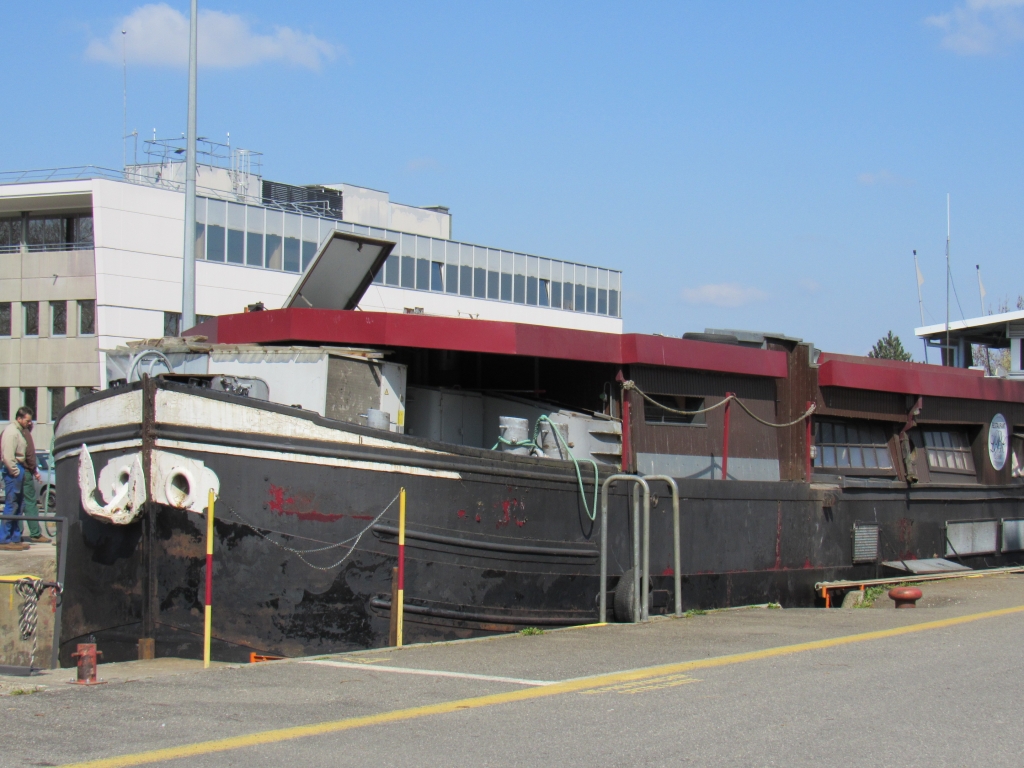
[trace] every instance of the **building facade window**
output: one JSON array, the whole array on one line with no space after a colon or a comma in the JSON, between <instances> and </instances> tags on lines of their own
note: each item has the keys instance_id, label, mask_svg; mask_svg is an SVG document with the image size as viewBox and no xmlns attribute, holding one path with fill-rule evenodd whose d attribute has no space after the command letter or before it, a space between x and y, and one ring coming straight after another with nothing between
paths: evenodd
<instances>
[{"instance_id":1,"label":"building facade window","mask_svg":"<svg viewBox=\"0 0 1024 768\"><path fill-rule=\"evenodd\" d=\"M39 336L39 301L22 302L23 312L23 336Z\"/></svg>"},{"instance_id":2,"label":"building facade window","mask_svg":"<svg viewBox=\"0 0 1024 768\"><path fill-rule=\"evenodd\" d=\"M66 250L84 250L93 248L93 220L91 214L49 214L40 216L33 216L28 219L26 246L31 251ZM11 252L19 250L22 244L23 218L0 218L0 252Z\"/></svg>"},{"instance_id":3,"label":"building facade window","mask_svg":"<svg viewBox=\"0 0 1024 768\"><path fill-rule=\"evenodd\" d=\"M10 398L11 390L7 387L0 387L0 421L10 421L11 415L11 409Z\"/></svg>"},{"instance_id":4,"label":"building facade window","mask_svg":"<svg viewBox=\"0 0 1024 768\"><path fill-rule=\"evenodd\" d=\"M226 259L228 263L241 264L245 263L245 225L246 217L245 206L235 203L227 203L227 238Z\"/></svg>"},{"instance_id":5,"label":"building facade window","mask_svg":"<svg viewBox=\"0 0 1024 768\"><path fill-rule=\"evenodd\" d=\"M12 302L0 302L0 337L10 337L12 334Z\"/></svg>"},{"instance_id":6,"label":"building facade window","mask_svg":"<svg viewBox=\"0 0 1024 768\"><path fill-rule=\"evenodd\" d=\"M0 218L0 252L13 252L20 249L23 223L21 217L12 217L10 218Z\"/></svg>"},{"instance_id":7,"label":"building facade window","mask_svg":"<svg viewBox=\"0 0 1024 768\"><path fill-rule=\"evenodd\" d=\"M163 337L176 337L180 335L181 313L164 311L163 316Z\"/></svg>"},{"instance_id":8,"label":"building facade window","mask_svg":"<svg viewBox=\"0 0 1024 768\"><path fill-rule=\"evenodd\" d=\"M96 334L95 304L95 300L80 300L77 302L78 306L78 334L86 336Z\"/></svg>"},{"instance_id":9,"label":"building facade window","mask_svg":"<svg viewBox=\"0 0 1024 768\"><path fill-rule=\"evenodd\" d=\"M67 336L67 301L50 301L51 331L51 336Z\"/></svg>"},{"instance_id":10,"label":"building facade window","mask_svg":"<svg viewBox=\"0 0 1024 768\"><path fill-rule=\"evenodd\" d=\"M704 398L697 397L670 395L651 395L652 399L662 406L673 409L669 411L645 400L644 405L644 415L646 424L697 425L706 425L705 413L692 413L704 409ZM676 413L673 411L685 411L689 414Z\"/></svg>"},{"instance_id":11,"label":"building facade window","mask_svg":"<svg viewBox=\"0 0 1024 768\"><path fill-rule=\"evenodd\" d=\"M893 467L885 433L881 426L864 422L848 422L814 421L814 442L815 448L814 467L825 469L881 470L891 474Z\"/></svg>"},{"instance_id":12,"label":"building facade window","mask_svg":"<svg viewBox=\"0 0 1024 768\"><path fill-rule=\"evenodd\" d=\"M958 430L944 430L922 429L925 444L928 465L930 470L942 472L964 473L974 475L975 471L971 446L965 432Z\"/></svg>"},{"instance_id":13,"label":"building facade window","mask_svg":"<svg viewBox=\"0 0 1024 768\"><path fill-rule=\"evenodd\" d=\"M620 317L620 272L439 239L379 229L315 216L207 198L197 198L196 256L200 259L296 273L307 271L320 245L335 229L390 240L396 245L381 271L373 277L373 283L411 289Z\"/></svg>"},{"instance_id":14,"label":"building facade window","mask_svg":"<svg viewBox=\"0 0 1024 768\"><path fill-rule=\"evenodd\" d=\"M56 421L58 416L65 406L65 387L53 387L49 389L50 421Z\"/></svg>"},{"instance_id":15,"label":"building facade window","mask_svg":"<svg viewBox=\"0 0 1024 768\"><path fill-rule=\"evenodd\" d=\"M37 388L33 387L29 387L27 388L21 388L21 404L32 409L33 413L34 414L38 415Z\"/></svg>"},{"instance_id":16,"label":"building facade window","mask_svg":"<svg viewBox=\"0 0 1024 768\"><path fill-rule=\"evenodd\" d=\"M87 387L76 387L75 390L76 395L76 399L79 399L93 393L95 391L93 387Z\"/></svg>"}]
</instances>

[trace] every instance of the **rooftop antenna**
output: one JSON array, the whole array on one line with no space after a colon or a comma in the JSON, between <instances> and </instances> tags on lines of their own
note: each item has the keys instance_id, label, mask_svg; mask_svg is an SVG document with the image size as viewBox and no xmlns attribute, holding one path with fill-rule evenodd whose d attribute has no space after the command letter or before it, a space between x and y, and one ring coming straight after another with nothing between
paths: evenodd
<instances>
[{"instance_id":1,"label":"rooftop antenna","mask_svg":"<svg viewBox=\"0 0 1024 768\"><path fill-rule=\"evenodd\" d=\"M917 282L917 286L921 324L922 328L925 324L921 287L924 282L924 278L919 268L916 248L913 252ZM924 346L924 352L925 362L928 363L928 346L927 339L922 339Z\"/></svg>"},{"instance_id":2,"label":"rooftop antenna","mask_svg":"<svg viewBox=\"0 0 1024 768\"><path fill-rule=\"evenodd\" d=\"M980 269L980 265L976 264L976 271L977 275L981 308L982 315L986 313L985 306L985 298L987 293L983 285Z\"/></svg>"},{"instance_id":3,"label":"rooftop antenna","mask_svg":"<svg viewBox=\"0 0 1024 768\"><path fill-rule=\"evenodd\" d=\"M188 112L187 125L185 213L182 301L181 332L195 326L195 282L196 184L196 134L197 46L197 0L191 0L189 66Z\"/></svg>"},{"instance_id":4,"label":"rooftop antenna","mask_svg":"<svg viewBox=\"0 0 1024 768\"><path fill-rule=\"evenodd\" d=\"M980 265L976 264L976 270L978 281L979 293L982 315L985 315L985 300L986 292L983 285L980 270ZM991 364L988 345L982 345L985 352L986 369L990 375L992 375Z\"/></svg>"},{"instance_id":5,"label":"rooftop antenna","mask_svg":"<svg viewBox=\"0 0 1024 768\"><path fill-rule=\"evenodd\" d=\"M126 158L127 124L126 118L127 110L127 79L126 56L126 30L121 29L122 39L123 67L123 129L122 133L123 137L123 170L127 165Z\"/></svg>"},{"instance_id":6,"label":"rooftop antenna","mask_svg":"<svg viewBox=\"0 0 1024 768\"><path fill-rule=\"evenodd\" d=\"M950 281L951 277L950 264L950 196L947 192L947 229L946 252L946 308L945 331L945 349L943 357L943 364L950 365L950 332L949 325L950 303Z\"/></svg>"}]
</instances>

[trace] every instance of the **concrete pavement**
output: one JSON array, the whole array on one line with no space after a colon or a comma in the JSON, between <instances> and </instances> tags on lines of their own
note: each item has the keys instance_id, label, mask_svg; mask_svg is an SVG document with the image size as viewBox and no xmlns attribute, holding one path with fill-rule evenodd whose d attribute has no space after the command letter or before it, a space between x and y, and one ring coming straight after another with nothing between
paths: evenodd
<instances>
[{"instance_id":1,"label":"concrete pavement","mask_svg":"<svg viewBox=\"0 0 1024 768\"><path fill-rule=\"evenodd\" d=\"M39 693L1 698L8 733L17 735L0 754L0 765L57 765L100 758L105 765L364 765L379 761L409 765L789 765L1007 765L1018 763L1024 740L1014 702L1024 677L1019 638L1024 630L1024 575L928 584L918 609L897 612L885 596L870 610L749 610L653 621L646 625L615 625L260 664L192 671L188 662L159 661L148 668L101 664L100 675L113 681L89 690L63 684L50 675L31 681L48 687Z\"/></svg>"}]
</instances>

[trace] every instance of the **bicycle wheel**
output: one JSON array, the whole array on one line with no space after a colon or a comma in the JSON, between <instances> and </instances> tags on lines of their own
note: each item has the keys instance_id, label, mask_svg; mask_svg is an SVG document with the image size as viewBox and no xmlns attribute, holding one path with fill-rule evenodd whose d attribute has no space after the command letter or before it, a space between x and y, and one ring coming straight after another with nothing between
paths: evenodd
<instances>
[{"instance_id":1,"label":"bicycle wheel","mask_svg":"<svg viewBox=\"0 0 1024 768\"><path fill-rule=\"evenodd\" d=\"M56 516L57 505L56 500L56 491L51 487L47 497L44 490L44 499L47 506L42 516ZM54 538L57 533L58 524L54 521L47 521L43 523L46 533L50 538Z\"/></svg>"}]
</instances>

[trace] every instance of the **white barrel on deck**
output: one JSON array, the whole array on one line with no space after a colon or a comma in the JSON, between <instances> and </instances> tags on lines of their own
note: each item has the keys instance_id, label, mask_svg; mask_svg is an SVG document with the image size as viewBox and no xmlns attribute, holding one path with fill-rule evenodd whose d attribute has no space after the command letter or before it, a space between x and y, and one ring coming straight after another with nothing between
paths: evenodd
<instances>
[{"instance_id":1,"label":"white barrel on deck","mask_svg":"<svg viewBox=\"0 0 1024 768\"><path fill-rule=\"evenodd\" d=\"M388 431L390 428L390 414L377 409L368 408L366 414L367 424L370 428Z\"/></svg>"},{"instance_id":2,"label":"white barrel on deck","mask_svg":"<svg viewBox=\"0 0 1024 768\"><path fill-rule=\"evenodd\" d=\"M529 420L521 418L506 416L499 416L499 436L504 440L499 442L499 449L505 452L509 452L518 455L529 455L531 449L527 446L520 446L510 445L506 443L522 443L529 440Z\"/></svg>"},{"instance_id":3,"label":"white barrel on deck","mask_svg":"<svg viewBox=\"0 0 1024 768\"><path fill-rule=\"evenodd\" d=\"M568 423L541 421L538 432L538 444L545 457L568 460L569 456L567 450L568 443L569 427ZM556 429L558 434L554 434Z\"/></svg>"}]
</instances>

